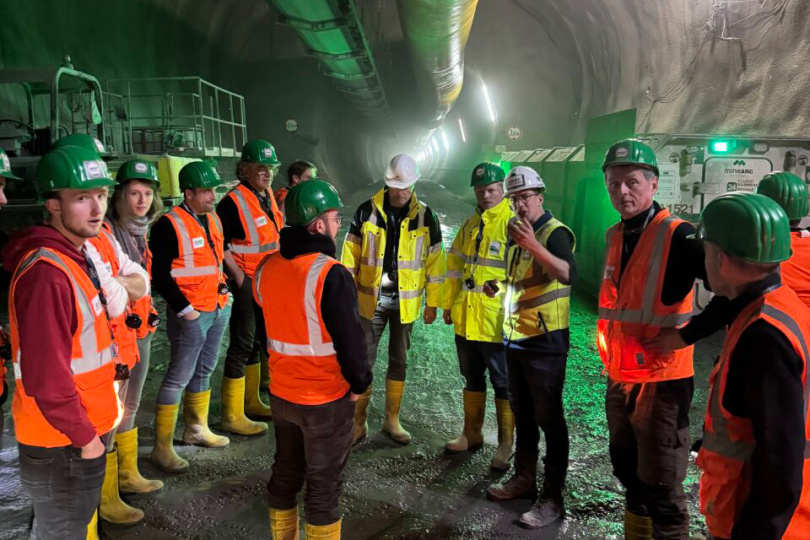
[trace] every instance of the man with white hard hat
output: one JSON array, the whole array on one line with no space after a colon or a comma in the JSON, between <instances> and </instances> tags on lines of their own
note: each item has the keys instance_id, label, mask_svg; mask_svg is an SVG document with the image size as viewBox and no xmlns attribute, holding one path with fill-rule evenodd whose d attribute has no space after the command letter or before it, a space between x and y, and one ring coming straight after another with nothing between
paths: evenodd
<instances>
[{"instance_id":1,"label":"man with white hard hat","mask_svg":"<svg viewBox=\"0 0 810 540\"><path fill-rule=\"evenodd\" d=\"M343 247L341 261L353 275L358 293L359 312L366 335L369 365L373 365L377 355L378 343L385 328L390 322L389 358L386 386L385 420L382 430L400 444L410 443L411 435L400 426L399 413L405 383L407 354L413 322L418 318L423 295L426 291L426 305L422 318L427 325L435 321L445 270L446 262L438 216L425 204L417 200L413 187L420 175L416 160L408 154L399 154L392 159L385 173L385 187L358 207L347 234ZM354 443L367 435L367 419L371 387L356 402Z\"/></svg>"},{"instance_id":2,"label":"man with white hard hat","mask_svg":"<svg viewBox=\"0 0 810 540\"><path fill-rule=\"evenodd\" d=\"M564 515L563 490L568 465L569 437L563 410L562 395L569 345L569 305L571 286L576 278L576 263L573 255L575 240L573 232L543 208L545 184L535 170L522 166L511 169L505 181L506 194L517 217L508 224L510 239L507 250L507 262L505 312L503 325L510 404L515 416L516 434L515 472L511 478L488 489L489 498L500 500L537 496L536 478L540 430L545 436L544 479L537 503L519 518L520 525L532 529L547 526ZM497 291L497 281L485 282L485 292L493 297Z\"/></svg>"}]
</instances>

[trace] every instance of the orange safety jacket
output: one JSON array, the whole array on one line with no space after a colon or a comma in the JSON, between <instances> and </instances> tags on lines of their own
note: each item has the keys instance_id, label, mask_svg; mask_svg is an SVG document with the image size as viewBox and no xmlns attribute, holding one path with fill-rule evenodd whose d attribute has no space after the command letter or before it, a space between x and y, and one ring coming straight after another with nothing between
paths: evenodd
<instances>
[{"instance_id":1,"label":"orange safety jacket","mask_svg":"<svg viewBox=\"0 0 810 540\"><path fill-rule=\"evenodd\" d=\"M179 256L172 261L171 274L183 294L195 310L209 312L225 307L229 295L219 293L220 284L225 282L225 277L221 267L224 255L223 246L224 239L221 222L214 212L205 213L211 240L210 244L205 230L194 215L179 207L175 207L165 214L173 225L178 241L178 250Z\"/></svg>"},{"instance_id":2,"label":"orange safety jacket","mask_svg":"<svg viewBox=\"0 0 810 540\"><path fill-rule=\"evenodd\" d=\"M289 260L276 253L266 258L257 269L254 285L254 297L263 310L267 339L267 345L270 379L269 393L291 402L304 405L318 405L335 401L348 393L350 386L341 373L332 338L324 325L321 310L321 301L325 278L332 267L340 263L335 259L319 253L304 254Z\"/></svg>"},{"instance_id":3,"label":"orange safety jacket","mask_svg":"<svg viewBox=\"0 0 810 540\"><path fill-rule=\"evenodd\" d=\"M750 463L756 444L750 419L733 416L723 405L730 360L741 335L754 322L763 319L778 329L789 341L802 359L802 378L804 389L805 416L808 412L810 385L807 384L806 372L810 339L810 315L801 299L788 287L781 286L763 295L744 309L730 326L720 357L709 377L709 394L704 426L704 438L697 462L702 471L700 482L700 508L712 535L729 539L742 507L750 493L751 474ZM783 540L805 540L810 537L810 416L807 416L805 432L806 440L801 499Z\"/></svg>"},{"instance_id":4,"label":"orange safety jacket","mask_svg":"<svg viewBox=\"0 0 810 540\"><path fill-rule=\"evenodd\" d=\"M269 191L269 198L272 208L272 216L268 216L263 210L256 194L247 186L241 184L227 194L236 205L245 235L244 239L233 239L228 247L236 263L243 272L252 278L258 265L265 256L278 250L279 232L283 219L273 194Z\"/></svg>"},{"instance_id":5,"label":"orange safety jacket","mask_svg":"<svg viewBox=\"0 0 810 540\"><path fill-rule=\"evenodd\" d=\"M149 294L142 297L131 304L131 308L132 312L140 316L142 323L141 327L136 330L136 337L140 340L155 332L158 327L149 325L149 318L153 313L156 317L159 314L154 306L152 295ZM147 244L145 250L145 269L151 278L152 254Z\"/></svg>"},{"instance_id":6,"label":"orange safety jacket","mask_svg":"<svg viewBox=\"0 0 810 540\"><path fill-rule=\"evenodd\" d=\"M675 328L687 322L692 314L693 296L691 292L680 302L667 307L660 301L673 233L683 221L664 209L657 213L643 231L637 245L622 272L621 261L623 238L623 224L619 222L607 231L606 240L607 247L604 274L599 297L599 318L597 326L597 347L611 381L628 383L653 382L693 377L693 346L661 355L651 353L641 347L640 340L656 336L663 328Z\"/></svg>"},{"instance_id":7,"label":"orange safety jacket","mask_svg":"<svg viewBox=\"0 0 810 540\"><path fill-rule=\"evenodd\" d=\"M49 248L40 248L30 252L23 257L13 276L9 296L9 310L13 363L16 385L12 408L17 441L23 444L41 447L55 447L68 446L72 443L64 434L49 424L41 412L34 399L26 394L21 364L25 362L25 352L20 349L20 340L14 300L18 279L36 264L50 264L65 273L71 283L74 293L77 328L72 338L71 368L78 395L91 423L99 436L108 432L119 422L121 410L114 379L115 373L115 355L110 326L97 290L85 271L72 260Z\"/></svg>"},{"instance_id":8,"label":"orange safety jacket","mask_svg":"<svg viewBox=\"0 0 810 540\"><path fill-rule=\"evenodd\" d=\"M791 258L780 265L781 274L783 283L787 285L796 292L799 297L806 305L810 306L810 231L804 230L791 232L791 246L793 254Z\"/></svg>"},{"instance_id":9,"label":"orange safety jacket","mask_svg":"<svg viewBox=\"0 0 810 540\"><path fill-rule=\"evenodd\" d=\"M132 302L130 302L128 308L119 316L110 319L110 323L118 350L120 362L125 364L131 369L139 362L140 356L137 344L137 334L136 330L128 327L125 322L128 314L132 312L131 308ZM120 262L115 247L115 240L109 226L105 223L99 235L89 240L98 251L104 263L108 265L108 269L113 276L118 276L120 269Z\"/></svg>"}]
</instances>

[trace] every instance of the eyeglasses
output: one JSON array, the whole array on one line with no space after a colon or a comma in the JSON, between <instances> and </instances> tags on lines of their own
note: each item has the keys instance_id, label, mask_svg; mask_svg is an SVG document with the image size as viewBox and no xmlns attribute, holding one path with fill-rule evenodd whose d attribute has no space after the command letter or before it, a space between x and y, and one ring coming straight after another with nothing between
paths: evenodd
<instances>
[{"instance_id":1,"label":"eyeglasses","mask_svg":"<svg viewBox=\"0 0 810 540\"><path fill-rule=\"evenodd\" d=\"M531 198L538 196L540 194L532 192L533 193L529 193L515 196L509 198L510 205L514 209L521 205L526 206Z\"/></svg>"},{"instance_id":2,"label":"eyeglasses","mask_svg":"<svg viewBox=\"0 0 810 540\"><path fill-rule=\"evenodd\" d=\"M343 219L342 215L338 214L332 217L326 217L322 218L324 221L329 220L334 220L339 227L342 223Z\"/></svg>"}]
</instances>

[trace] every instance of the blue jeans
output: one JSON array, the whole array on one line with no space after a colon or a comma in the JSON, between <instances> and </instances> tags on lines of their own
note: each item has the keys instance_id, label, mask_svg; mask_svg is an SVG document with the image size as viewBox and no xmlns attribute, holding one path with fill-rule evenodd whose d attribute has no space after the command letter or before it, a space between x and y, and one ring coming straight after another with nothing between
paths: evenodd
<instances>
[{"instance_id":1,"label":"blue jeans","mask_svg":"<svg viewBox=\"0 0 810 540\"><path fill-rule=\"evenodd\" d=\"M502 342L496 343L468 340L456 334L455 340L461 373L466 382L465 390L473 392L486 392L486 372L489 371L489 376L496 399L508 400L505 348Z\"/></svg>"},{"instance_id":2,"label":"blue jeans","mask_svg":"<svg viewBox=\"0 0 810 540\"><path fill-rule=\"evenodd\" d=\"M210 390L210 377L217 364L221 342L230 318L231 308L228 304L224 308L209 312L200 312L199 318L191 321L178 317L171 309L167 307L167 332L171 347L171 360L158 394L156 402L161 405L173 405L179 403L184 390L195 393Z\"/></svg>"}]
</instances>

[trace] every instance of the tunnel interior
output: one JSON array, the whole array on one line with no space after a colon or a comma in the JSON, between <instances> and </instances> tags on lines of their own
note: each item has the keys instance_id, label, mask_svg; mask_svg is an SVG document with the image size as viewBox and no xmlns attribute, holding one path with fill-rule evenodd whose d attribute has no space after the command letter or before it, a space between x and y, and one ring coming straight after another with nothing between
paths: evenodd
<instances>
[{"instance_id":1,"label":"tunnel interior","mask_svg":"<svg viewBox=\"0 0 810 540\"><path fill-rule=\"evenodd\" d=\"M324 0L93 0L22 2L2 1L0 73L18 70L53 70L69 60L75 69L95 76L105 92L131 80L156 79L132 91L151 95L118 110L110 99L101 113L118 118L150 117L154 125L141 131L140 149L156 155L167 149L167 106L176 117L189 109L180 103L190 91L178 77L200 78L244 98L244 113L226 99L207 95L203 106L246 125L244 135L229 123L223 137L202 143L238 151L245 138L272 141L284 166L300 158L317 164L320 175L336 185L349 211L382 187L382 174L391 155L407 151L418 157L424 175L417 193L441 214L446 249L464 219L474 211L469 175L476 164L487 159L508 166L522 163L537 150L562 151L576 166L548 166L550 206L576 231L583 292L601 272L604 231L618 216L607 201L599 166L606 145L620 137L642 134L686 148L703 144L698 154L709 156L709 140L770 141L769 165L807 175L807 104L810 3L799 0L663 0L643 2L636 0ZM572 307L572 323L583 330L573 337L565 406L577 418L571 442L577 448L568 489L572 519L551 532L526 537L499 508L478 502L492 477L479 474L488 458L476 454L469 462L436 457L437 451L460 424L460 387L451 328L416 326L409 427L421 441L403 452L377 437L353 456L345 504L349 538L619 538L622 507L617 483L611 479L602 398L601 366L596 355L593 297L576 292ZM236 444L218 456L186 449L199 468L157 499L136 498L136 502L151 512L147 529L104 528L106 538L242 538L265 533L261 501L270 461L266 438ZM32 132L47 129L52 106L44 95L34 102L35 123L30 126L25 88L0 80L0 142L17 168L33 163ZM361 62L362 77L351 79L328 75L341 60L319 58L299 31L319 34L310 25L351 18L357 21L374 66ZM0 538L20 538L29 516L15 476L13 433L7 420L0 449L0 474L7 489L0 493ZM680 154L672 168L681 175L681 215L697 217L696 188ZM146 386L154 392L168 361L166 338L156 344L157 365ZM687 484L694 530L701 529L697 507L697 470L691 465ZM702 346L698 374L704 380L719 349L717 339ZM59 104L65 118L91 118L90 100ZM693 437L698 434L705 389L698 389L693 407ZM234 154L215 156L223 173L233 173ZM487 444L495 441L494 411L488 410ZM143 419L152 415L153 395L144 398ZM115 128L106 131L111 147L122 141ZM3 209L0 219L15 223L13 210ZM372 424L381 423L380 405L372 410ZM286 182L282 173L273 188ZM441 33L456 24L457 32Z\"/></svg>"}]
</instances>

